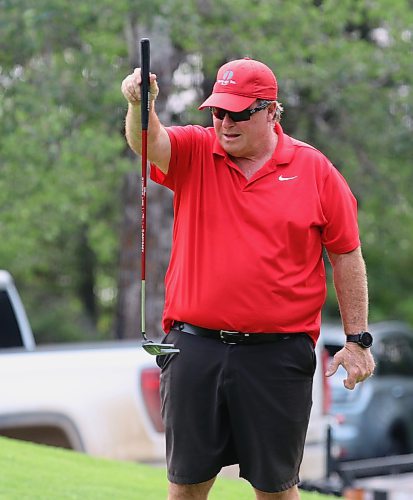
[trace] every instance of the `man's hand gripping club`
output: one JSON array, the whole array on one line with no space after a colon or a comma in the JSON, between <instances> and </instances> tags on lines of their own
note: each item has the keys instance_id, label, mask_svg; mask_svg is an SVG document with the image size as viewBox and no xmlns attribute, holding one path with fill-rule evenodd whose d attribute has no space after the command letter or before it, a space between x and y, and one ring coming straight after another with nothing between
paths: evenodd
<instances>
[{"instance_id":1,"label":"man's hand gripping club","mask_svg":"<svg viewBox=\"0 0 413 500\"><path fill-rule=\"evenodd\" d=\"M131 106L140 106L141 102L141 68L136 68L133 73L127 76L123 81L121 85L121 90L125 98ZM150 74L149 99L151 103L156 100L159 90L156 79L156 74Z\"/></svg>"}]
</instances>

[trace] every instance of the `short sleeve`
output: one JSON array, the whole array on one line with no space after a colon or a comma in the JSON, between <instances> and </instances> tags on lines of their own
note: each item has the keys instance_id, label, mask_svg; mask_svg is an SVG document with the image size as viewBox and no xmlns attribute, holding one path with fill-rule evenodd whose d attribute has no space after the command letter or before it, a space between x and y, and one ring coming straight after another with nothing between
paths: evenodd
<instances>
[{"instance_id":1,"label":"short sleeve","mask_svg":"<svg viewBox=\"0 0 413 500\"><path fill-rule=\"evenodd\" d=\"M171 144L171 157L167 174L163 173L155 164L151 163L151 167L150 176L153 181L157 183L165 186L174 191L175 191L181 182L185 179L192 164L193 149L194 140L197 134L197 126L187 125L189 126L174 126L166 128Z\"/></svg>"},{"instance_id":2,"label":"short sleeve","mask_svg":"<svg viewBox=\"0 0 413 500\"><path fill-rule=\"evenodd\" d=\"M357 215L357 202L346 181L336 168L330 164L330 168L326 177L322 191L320 195L323 213L326 223L323 227L322 232L322 242L328 251L339 254L350 252L360 246L360 242Z\"/></svg>"}]
</instances>

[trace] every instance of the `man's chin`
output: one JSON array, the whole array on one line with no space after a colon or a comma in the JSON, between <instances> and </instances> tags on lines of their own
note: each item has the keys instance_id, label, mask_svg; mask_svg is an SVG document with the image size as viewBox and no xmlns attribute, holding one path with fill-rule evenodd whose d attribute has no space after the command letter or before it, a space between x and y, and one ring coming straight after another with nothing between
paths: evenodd
<instances>
[{"instance_id":1,"label":"man's chin","mask_svg":"<svg viewBox=\"0 0 413 500\"><path fill-rule=\"evenodd\" d=\"M221 138L220 143L222 147L226 152L232 156L236 157L241 156L241 145L239 139L239 135L238 137L233 139Z\"/></svg>"}]
</instances>

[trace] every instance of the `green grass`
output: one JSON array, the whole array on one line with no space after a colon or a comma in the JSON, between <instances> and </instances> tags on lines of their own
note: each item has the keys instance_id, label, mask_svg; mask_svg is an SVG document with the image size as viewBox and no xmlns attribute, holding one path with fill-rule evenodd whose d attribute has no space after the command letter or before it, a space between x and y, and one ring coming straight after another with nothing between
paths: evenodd
<instances>
[{"instance_id":1,"label":"green grass","mask_svg":"<svg viewBox=\"0 0 413 500\"><path fill-rule=\"evenodd\" d=\"M166 499L167 482L165 469L139 464L101 459L70 451L0 437L0 500L159 500ZM214 500L252 500L254 496L250 486L246 481L223 478L218 478L212 490L209 499ZM314 493L302 492L302 500L326 500L330 497Z\"/></svg>"}]
</instances>

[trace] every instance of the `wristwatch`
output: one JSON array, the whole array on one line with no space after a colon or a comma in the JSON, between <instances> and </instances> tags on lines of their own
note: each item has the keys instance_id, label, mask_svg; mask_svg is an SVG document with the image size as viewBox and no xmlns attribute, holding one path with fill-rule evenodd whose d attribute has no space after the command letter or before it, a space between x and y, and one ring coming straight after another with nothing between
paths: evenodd
<instances>
[{"instance_id":1,"label":"wristwatch","mask_svg":"<svg viewBox=\"0 0 413 500\"><path fill-rule=\"evenodd\" d=\"M366 331L359 332L361 333L347 335L347 342L351 342L359 344L360 346L364 348L368 348L372 346L373 342L373 338L371 334L370 333Z\"/></svg>"}]
</instances>

